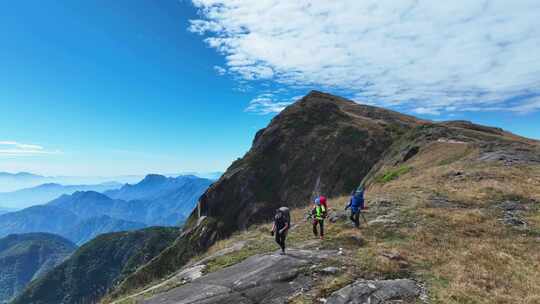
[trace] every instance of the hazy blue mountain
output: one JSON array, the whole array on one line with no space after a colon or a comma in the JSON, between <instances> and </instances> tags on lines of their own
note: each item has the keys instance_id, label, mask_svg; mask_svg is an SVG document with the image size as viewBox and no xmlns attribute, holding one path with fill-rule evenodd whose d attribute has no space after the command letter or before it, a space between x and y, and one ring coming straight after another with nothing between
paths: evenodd
<instances>
[{"instance_id":1,"label":"hazy blue mountain","mask_svg":"<svg viewBox=\"0 0 540 304\"><path fill-rule=\"evenodd\" d=\"M167 177L162 175L152 174L148 174L143 180L136 184L127 184L119 189L106 191L103 193L112 198L127 200L153 200L164 196L176 191L185 189L189 190L193 187L197 187L197 185L202 185L207 188L212 182L209 180L201 178L191 175L187 175L175 177Z\"/></svg>"},{"instance_id":2,"label":"hazy blue mountain","mask_svg":"<svg viewBox=\"0 0 540 304\"><path fill-rule=\"evenodd\" d=\"M72 212L82 219L86 219L97 216L106 215L114 218L128 220L128 221L147 222L146 216L147 212L146 211L151 202L143 201L128 201L117 199L113 199L103 194L92 191L81 191L73 193L72 195L64 195L48 203L47 205L56 207L71 211Z\"/></svg>"},{"instance_id":3,"label":"hazy blue mountain","mask_svg":"<svg viewBox=\"0 0 540 304\"><path fill-rule=\"evenodd\" d=\"M161 225L166 226L178 225L184 221L196 204L198 199L213 181L192 176L181 176L174 178L152 174L147 176L140 182L133 185L128 184L119 189L107 191L103 194L91 191L81 192L76 192L71 195L64 195L47 204L71 211L81 218L87 218L105 215L118 219L143 223L149 226Z\"/></svg>"},{"instance_id":4,"label":"hazy blue mountain","mask_svg":"<svg viewBox=\"0 0 540 304\"><path fill-rule=\"evenodd\" d=\"M104 176L45 176L24 172L14 173L0 172L0 192L11 192L27 188L30 188L38 186L42 184L51 183L66 185L93 185L113 182L117 182L122 184L127 183L135 183L141 180L145 176L141 175ZM82 190L92 190L90 189L79 189Z\"/></svg>"},{"instance_id":5,"label":"hazy blue mountain","mask_svg":"<svg viewBox=\"0 0 540 304\"><path fill-rule=\"evenodd\" d=\"M16 209L15 209L0 207L0 215L7 213L16 211Z\"/></svg>"},{"instance_id":6,"label":"hazy blue mountain","mask_svg":"<svg viewBox=\"0 0 540 304\"><path fill-rule=\"evenodd\" d=\"M102 216L93 217L79 222L75 227L71 228L68 234L68 238L77 244L81 245L101 234L113 232L138 230L146 227L145 224L126 220L116 219L106 215L100 215Z\"/></svg>"},{"instance_id":7,"label":"hazy blue mountain","mask_svg":"<svg viewBox=\"0 0 540 304\"><path fill-rule=\"evenodd\" d=\"M125 185L120 189L105 192L115 198L93 191L77 191L70 195L63 195L45 205L40 205L5 214L0 215L0 237L14 233L45 232L54 233L65 237L78 244L82 244L98 234L109 232L138 229L147 226L170 226L182 224L195 206L198 199L213 181L192 176L183 176L172 178L159 175L148 175L139 183L132 185Z\"/></svg>"},{"instance_id":8,"label":"hazy blue mountain","mask_svg":"<svg viewBox=\"0 0 540 304\"><path fill-rule=\"evenodd\" d=\"M98 235L103 233L133 230L142 228L146 226L145 224L132 221L112 218L106 215L95 213L92 216L84 217L79 216L70 210L51 205L41 205L31 207L18 211L0 215L0 237L13 234L40 232L59 234L75 243L81 244Z\"/></svg>"},{"instance_id":9,"label":"hazy blue mountain","mask_svg":"<svg viewBox=\"0 0 540 304\"><path fill-rule=\"evenodd\" d=\"M0 191L12 191L23 188L35 186L35 185L47 182L47 177L42 176L33 174L26 172L12 173L4 172L0 172Z\"/></svg>"},{"instance_id":10,"label":"hazy blue mountain","mask_svg":"<svg viewBox=\"0 0 540 304\"><path fill-rule=\"evenodd\" d=\"M113 189L120 188L121 184L116 182L109 182L105 183L92 185L63 185L55 183L48 183L39 185L35 187L23 189L11 192L4 192L0 193L0 201L3 206L11 208L25 208L34 205L44 204L64 194L71 194L77 191L94 191L101 192Z\"/></svg>"},{"instance_id":11,"label":"hazy blue mountain","mask_svg":"<svg viewBox=\"0 0 540 304\"><path fill-rule=\"evenodd\" d=\"M191 212L195 206L199 198L212 183L210 179L201 178L191 175L187 175L175 177L176 178L152 174L147 176L140 182L134 185L126 185L117 190L106 191L105 194L111 197L126 200L137 200L137 206L144 206L146 209L146 219L144 222L149 225L177 225L183 222Z\"/></svg>"},{"instance_id":12,"label":"hazy blue mountain","mask_svg":"<svg viewBox=\"0 0 540 304\"><path fill-rule=\"evenodd\" d=\"M45 233L31 233L29 234L13 234L0 239L0 303L5 303L24 289L29 282L43 275L66 259L76 248L75 244L57 235Z\"/></svg>"},{"instance_id":13,"label":"hazy blue mountain","mask_svg":"<svg viewBox=\"0 0 540 304\"><path fill-rule=\"evenodd\" d=\"M170 174L170 176L190 175L195 176L201 178L205 178L214 181L218 180L223 174L224 172L219 171L207 172L185 171L187 172L182 172L179 174Z\"/></svg>"},{"instance_id":14,"label":"hazy blue mountain","mask_svg":"<svg viewBox=\"0 0 540 304\"><path fill-rule=\"evenodd\" d=\"M192 176L181 176L176 178L178 188L170 191L152 201L148 208L148 213L147 220L164 225L177 225L183 223L184 221L190 214L196 205L199 198L213 182L208 179L203 179Z\"/></svg>"},{"instance_id":15,"label":"hazy blue mountain","mask_svg":"<svg viewBox=\"0 0 540 304\"><path fill-rule=\"evenodd\" d=\"M11 234L16 234L36 232L44 232L64 235L65 231L77 224L79 220L78 216L68 210L52 206L42 205L34 206L18 211L0 215L0 237L1 237Z\"/></svg>"}]
</instances>

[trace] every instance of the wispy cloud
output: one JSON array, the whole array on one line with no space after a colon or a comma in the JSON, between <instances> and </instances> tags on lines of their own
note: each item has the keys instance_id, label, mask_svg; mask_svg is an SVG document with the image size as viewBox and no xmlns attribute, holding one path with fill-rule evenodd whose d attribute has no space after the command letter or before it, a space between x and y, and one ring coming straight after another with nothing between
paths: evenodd
<instances>
[{"instance_id":1,"label":"wispy cloud","mask_svg":"<svg viewBox=\"0 0 540 304\"><path fill-rule=\"evenodd\" d=\"M205 36L206 42L222 54L226 60L225 70L217 69L218 73L229 73L245 81L268 81L281 84L285 87L312 87L343 91L357 100L385 106L396 106L420 113L432 114L470 109L508 110L508 102L512 101L512 111L527 112L538 110L540 92L540 28L538 24L540 2L536 0L437 1L417 0L346 0L338 1L316 0L295 1L277 0L254 1L250 0L193 0L194 5L200 9L201 19L191 21L190 30ZM282 107L282 101L272 102L267 99L253 100L249 108L265 107L271 112Z\"/></svg>"},{"instance_id":2,"label":"wispy cloud","mask_svg":"<svg viewBox=\"0 0 540 304\"><path fill-rule=\"evenodd\" d=\"M251 100L248 106L245 111L262 115L277 113L281 112L284 108L293 103L293 102L300 97L295 97L291 99L287 100L282 100L276 99L275 94L271 93L264 93L259 95L255 98Z\"/></svg>"},{"instance_id":3,"label":"wispy cloud","mask_svg":"<svg viewBox=\"0 0 540 304\"><path fill-rule=\"evenodd\" d=\"M419 107L412 110L414 113L421 114L436 115L440 115L440 110L433 108Z\"/></svg>"},{"instance_id":4,"label":"wispy cloud","mask_svg":"<svg viewBox=\"0 0 540 304\"><path fill-rule=\"evenodd\" d=\"M15 141L0 141L0 156L30 156L37 155L58 154L62 152L56 150L52 151L46 150L42 145L20 143Z\"/></svg>"},{"instance_id":5,"label":"wispy cloud","mask_svg":"<svg viewBox=\"0 0 540 304\"><path fill-rule=\"evenodd\" d=\"M217 74L221 75L225 75L227 71L225 68L219 66L215 66L213 67Z\"/></svg>"}]
</instances>

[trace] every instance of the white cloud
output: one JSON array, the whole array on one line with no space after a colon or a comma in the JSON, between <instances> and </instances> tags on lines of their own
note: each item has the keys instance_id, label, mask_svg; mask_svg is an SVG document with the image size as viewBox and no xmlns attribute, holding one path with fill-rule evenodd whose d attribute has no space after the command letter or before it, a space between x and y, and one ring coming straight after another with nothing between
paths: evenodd
<instances>
[{"instance_id":1,"label":"white cloud","mask_svg":"<svg viewBox=\"0 0 540 304\"><path fill-rule=\"evenodd\" d=\"M508 109L511 111L519 113L528 113L533 111L540 110L540 97L536 97L531 99L526 102L519 105L514 106Z\"/></svg>"},{"instance_id":2,"label":"white cloud","mask_svg":"<svg viewBox=\"0 0 540 304\"><path fill-rule=\"evenodd\" d=\"M540 28L537 23L540 13L540 2L536 0L459 0L446 2L421 0L344 0L340 1L314 0L289 1L283 0L193 0L194 5L200 9L201 20L191 20L190 30L206 36L206 42L225 56L227 71L246 81L258 80L276 82L285 86L317 88L344 91L358 100L385 106L399 106L414 111L449 112L472 108L508 109L504 105L510 100L518 101L512 106L522 112L538 110L531 100L540 95ZM268 106L268 101L254 103Z\"/></svg>"},{"instance_id":3,"label":"white cloud","mask_svg":"<svg viewBox=\"0 0 540 304\"><path fill-rule=\"evenodd\" d=\"M414 113L421 114L435 115L439 115L441 114L439 110L433 108L419 107L412 110Z\"/></svg>"},{"instance_id":4,"label":"white cloud","mask_svg":"<svg viewBox=\"0 0 540 304\"><path fill-rule=\"evenodd\" d=\"M32 144L27 144L21 143L14 141L0 141L0 156L25 156L40 155L53 154L57 154L62 153L58 150L52 151L46 150L43 146Z\"/></svg>"},{"instance_id":5,"label":"white cloud","mask_svg":"<svg viewBox=\"0 0 540 304\"><path fill-rule=\"evenodd\" d=\"M213 67L216 72L217 73L222 76L223 75L225 75L227 71L226 69L220 66L217 66L217 65Z\"/></svg>"},{"instance_id":6,"label":"white cloud","mask_svg":"<svg viewBox=\"0 0 540 304\"><path fill-rule=\"evenodd\" d=\"M290 100L281 101L275 99L275 95L272 93L264 93L259 95L255 98L251 100L248 106L245 111L258 114L263 115L281 112L284 108L293 103L299 97L295 97Z\"/></svg>"}]
</instances>

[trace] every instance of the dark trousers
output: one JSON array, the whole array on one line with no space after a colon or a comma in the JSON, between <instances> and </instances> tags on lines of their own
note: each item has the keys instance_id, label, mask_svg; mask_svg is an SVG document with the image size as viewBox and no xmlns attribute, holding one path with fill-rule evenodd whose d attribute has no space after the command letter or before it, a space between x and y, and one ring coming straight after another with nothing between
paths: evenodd
<instances>
[{"instance_id":1,"label":"dark trousers","mask_svg":"<svg viewBox=\"0 0 540 304\"><path fill-rule=\"evenodd\" d=\"M324 220L322 219L315 219L313 222L313 233L316 237L318 235L317 226L320 226L320 235L321 237L324 236Z\"/></svg>"},{"instance_id":2,"label":"dark trousers","mask_svg":"<svg viewBox=\"0 0 540 304\"><path fill-rule=\"evenodd\" d=\"M277 244L281 247L283 253L284 251L285 253L285 242L287 234L287 231L282 232L284 233L279 233L279 229L275 234L275 240Z\"/></svg>"},{"instance_id":3,"label":"dark trousers","mask_svg":"<svg viewBox=\"0 0 540 304\"><path fill-rule=\"evenodd\" d=\"M359 228L360 224L359 218L360 214L360 211L354 212L351 209L351 213L350 218L351 220L354 224L356 228Z\"/></svg>"}]
</instances>

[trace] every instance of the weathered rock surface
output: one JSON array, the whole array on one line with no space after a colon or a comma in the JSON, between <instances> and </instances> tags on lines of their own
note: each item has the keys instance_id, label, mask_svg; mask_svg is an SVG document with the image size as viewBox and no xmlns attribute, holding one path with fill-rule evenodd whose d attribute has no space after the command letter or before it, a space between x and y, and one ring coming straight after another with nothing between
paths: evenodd
<instances>
[{"instance_id":1,"label":"weathered rock surface","mask_svg":"<svg viewBox=\"0 0 540 304\"><path fill-rule=\"evenodd\" d=\"M368 303L372 304L387 303L414 303L420 295L420 289L415 281L407 279L400 279L396 280L370 281L358 281L343 288L333 293L326 301L327 304L353 304Z\"/></svg>"},{"instance_id":2,"label":"weathered rock surface","mask_svg":"<svg viewBox=\"0 0 540 304\"><path fill-rule=\"evenodd\" d=\"M479 157L479 160L484 161L500 161L509 166L519 164L536 164L540 163L540 154L537 147L528 145L524 143L516 142L510 144L494 142L493 143L489 143L482 146L483 151Z\"/></svg>"},{"instance_id":3,"label":"weathered rock surface","mask_svg":"<svg viewBox=\"0 0 540 304\"><path fill-rule=\"evenodd\" d=\"M527 229L528 225L527 221L525 219L524 214L532 208L533 208L534 201L526 201L524 202L516 200L507 200L497 205L497 207L503 210L503 215L500 220L505 224L513 227L519 229Z\"/></svg>"},{"instance_id":4,"label":"weathered rock surface","mask_svg":"<svg viewBox=\"0 0 540 304\"><path fill-rule=\"evenodd\" d=\"M307 289L311 286L311 278L303 273L303 269L310 264L318 262L336 255L335 251L301 250L291 250L285 255L275 254L259 255L253 256L238 264L202 277L182 286L143 301L143 303L154 304L181 304L242 303L248 304L261 303L285 303L287 298L296 292Z\"/></svg>"},{"instance_id":5,"label":"weathered rock surface","mask_svg":"<svg viewBox=\"0 0 540 304\"><path fill-rule=\"evenodd\" d=\"M330 222L335 223L339 221L346 221L349 217L347 211L339 210L335 211L330 211L327 218Z\"/></svg>"},{"instance_id":6,"label":"weathered rock surface","mask_svg":"<svg viewBox=\"0 0 540 304\"><path fill-rule=\"evenodd\" d=\"M387 214L379 216L373 220L369 221L368 224L371 225L375 225L392 226L397 225L401 222L395 218L396 215L392 213L393 214Z\"/></svg>"}]
</instances>

